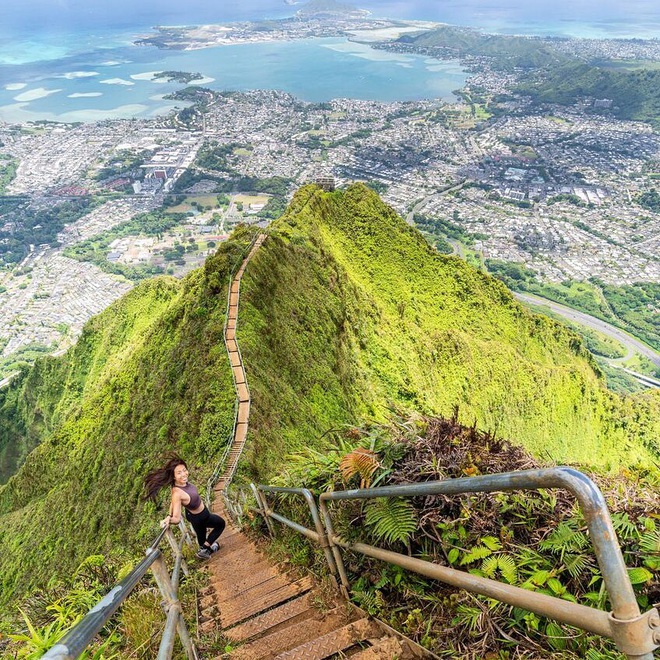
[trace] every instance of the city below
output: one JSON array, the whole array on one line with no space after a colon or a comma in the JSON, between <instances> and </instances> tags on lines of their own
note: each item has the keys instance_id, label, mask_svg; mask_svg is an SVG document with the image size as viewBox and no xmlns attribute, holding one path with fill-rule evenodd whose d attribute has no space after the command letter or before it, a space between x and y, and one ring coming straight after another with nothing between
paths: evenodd
<instances>
[{"instance_id":1,"label":"city below","mask_svg":"<svg viewBox=\"0 0 660 660\"><path fill-rule=\"evenodd\" d=\"M585 295L599 296L599 288L660 283L660 204L654 188L660 176L660 138L652 123L619 116L615 100L584 95L568 103L535 100L517 90L523 71L498 65L499 59L453 52L469 74L456 104L436 99L396 102L342 99L310 104L281 91L217 92L196 84L197 72L167 72L169 79L192 84L174 95L180 109L158 118L67 124L55 122L0 123L0 308L0 378L8 376L21 361L68 348L80 333L84 323L130 289L137 280L163 272L178 277L201 264L239 222L266 225L280 214L296 188L321 176L332 176L336 186L359 180L369 184L403 217L420 228L432 243L496 274L512 262L539 287L586 287ZM432 51L402 37L433 28L431 24L376 21L360 14L313 18L290 26L287 21L266 35L249 24L161 30L156 37L140 38L145 47L192 49L270 39L304 39L341 35L384 51L442 55L444 47ZM659 63L659 42L564 39L553 45L566 56ZM657 332L660 299L645 305L651 327Z\"/></svg>"}]
</instances>

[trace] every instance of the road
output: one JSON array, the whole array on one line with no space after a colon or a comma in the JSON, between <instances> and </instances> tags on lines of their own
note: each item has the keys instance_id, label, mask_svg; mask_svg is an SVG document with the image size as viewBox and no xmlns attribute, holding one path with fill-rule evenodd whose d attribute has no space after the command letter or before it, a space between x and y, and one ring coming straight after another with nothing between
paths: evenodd
<instances>
[{"instance_id":1,"label":"road","mask_svg":"<svg viewBox=\"0 0 660 660\"><path fill-rule=\"evenodd\" d=\"M604 321L541 297L525 294L514 293L512 294L519 300L530 304L546 306L561 316L595 330L615 339L628 349L636 352L649 359L656 367L660 368L660 355L641 341Z\"/></svg>"},{"instance_id":2,"label":"road","mask_svg":"<svg viewBox=\"0 0 660 660\"><path fill-rule=\"evenodd\" d=\"M465 185L466 181L465 179L457 184L454 184L449 187L437 192L431 194L422 199L421 201L416 204L406 217L406 222L410 225L414 226L414 215L419 212L432 199L437 196L442 196L456 190L461 188Z\"/></svg>"}]
</instances>

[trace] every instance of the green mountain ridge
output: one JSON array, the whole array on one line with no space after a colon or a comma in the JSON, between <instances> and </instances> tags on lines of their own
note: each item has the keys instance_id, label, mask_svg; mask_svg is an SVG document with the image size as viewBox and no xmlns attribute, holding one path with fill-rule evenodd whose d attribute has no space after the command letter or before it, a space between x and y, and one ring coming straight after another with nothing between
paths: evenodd
<instances>
[{"instance_id":1,"label":"green mountain ridge","mask_svg":"<svg viewBox=\"0 0 660 660\"><path fill-rule=\"evenodd\" d=\"M448 416L458 406L460 420L514 440L542 459L592 465L607 469L651 464L660 457L660 396L651 392L625 398L609 393L594 363L577 336L559 324L526 311L500 282L453 257L441 256L364 185L356 184L343 191L325 193L313 185L299 190L284 216L270 226L269 237L253 258L242 280L238 335L252 395L251 430L238 477L269 481L283 468L283 457L307 447L328 448L327 431L344 425L386 420L396 410ZM222 337L229 275L245 254L255 230L240 227L204 266L180 281L162 277L142 283L88 324L77 346L64 356L40 361L0 394L0 451L5 478L26 455L25 462L0 490L0 601L24 597L33 589L58 582L91 553L123 559L134 556L156 532L157 511L140 499L142 478L164 452L177 449L189 459L198 486L210 475L228 440L234 413L234 390Z\"/></svg>"}]
</instances>

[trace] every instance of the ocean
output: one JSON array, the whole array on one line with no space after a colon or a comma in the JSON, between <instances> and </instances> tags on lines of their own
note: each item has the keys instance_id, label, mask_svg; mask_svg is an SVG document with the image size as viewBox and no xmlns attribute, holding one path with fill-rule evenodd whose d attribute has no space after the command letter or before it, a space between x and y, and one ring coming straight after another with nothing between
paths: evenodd
<instances>
[{"instance_id":1,"label":"ocean","mask_svg":"<svg viewBox=\"0 0 660 660\"><path fill-rule=\"evenodd\" d=\"M0 120L7 122L38 120L84 122L110 118L152 117L170 111L178 103L162 98L185 85L152 80L155 72L174 70L199 73L205 77L195 83L218 90L275 89L286 91L305 101L319 102L337 98L351 98L382 101L403 101L430 98L456 100L452 92L463 86L467 75L456 61L437 61L426 57L384 52L340 38L322 38L293 41L241 44L189 51L166 51L147 46L134 46L129 42L136 34L103 34L104 47L86 48L87 35L76 44L72 38L67 41L68 53L61 52L63 47L54 42L43 47L24 41L20 50L13 49L11 56L16 60L21 53L24 61L0 65ZM116 41L128 41L120 46Z\"/></svg>"},{"instance_id":2,"label":"ocean","mask_svg":"<svg viewBox=\"0 0 660 660\"><path fill-rule=\"evenodd\" d=\"M234 45L195 51L165 51L132 45L138 35L150 34L153 25L184 25L291 16L297 8L278 0L242 0L238 2L209 3L205 0L189 0L185 3L168 0L115 0L111 3L99 0L25 0L4 9L0 33L0 121L13 122L33 120L90 121L107 118L151 117L168 112L177 104L162 98L183 85L152 81L153 71L178 70L199 73L205 77L200 83L217 90L281 89L309 102L345 97L383 101L400 101L430 98L454 99L452 92L463 85L466 75L456 62L441 62L418 56L386 53L343 39L311 39L303 41ZM377 16L429 20L476 27L497 33L602 38L657 37L660 33L660 14L650 0L629 0L624 9L615 0L601 0L597 8L565 0L541 0L533 3L511 0L506 4L484 0L413 0L409 2L365 0L359 4Z\"/></svg>"}]
</instances>

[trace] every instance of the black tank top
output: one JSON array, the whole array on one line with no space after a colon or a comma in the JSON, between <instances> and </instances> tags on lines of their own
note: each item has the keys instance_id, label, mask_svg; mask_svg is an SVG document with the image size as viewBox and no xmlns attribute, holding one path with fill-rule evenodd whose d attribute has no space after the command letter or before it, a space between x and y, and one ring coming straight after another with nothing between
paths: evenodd
<instances>
[{"instance_id":1,"label":"black tank top","mask_svg":"<svg viewBox=\"0 0 660 660\"><path fill-rule=\"evenodd\" d=\"M175 487L179 488L189 495L190 499L189 503L184 505L185 508L190 511L199 508L202 502L198 491L194 485L189 483L183 487L175 485Z\"/></svg>"}]
</instances>

